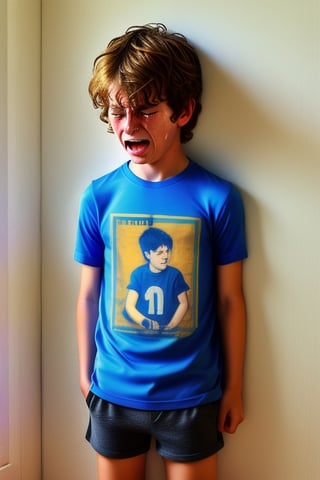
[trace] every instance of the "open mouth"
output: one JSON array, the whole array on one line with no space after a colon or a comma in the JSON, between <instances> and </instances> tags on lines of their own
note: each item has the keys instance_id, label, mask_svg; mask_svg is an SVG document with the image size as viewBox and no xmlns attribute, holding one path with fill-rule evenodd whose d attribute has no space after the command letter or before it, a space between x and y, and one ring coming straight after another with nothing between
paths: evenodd
<instances>
[{"instance_id":1,"label":"open mouth","mask_svg":"<svg viewBox=\"0 0 320 480\"><path fill-rule=\"evenodd\" d=\"M136 140L134 141L125 141L125 148L128 149L133 150L137 149L144 148L147 146L148 146L149 142L148 140Z\"/></svg>"},{"instance_id":2,"label":"open mouth","mask_svg":"<svg viewBox=\"0 0 320 480\"><path fill-rule=\"evenodd\" d=\"M147 153L148 148L149 144L149 140L126 140L124 143L125 148L129 155L132 155L136 157L144 157Z\"/></svg>"}]
</instances>

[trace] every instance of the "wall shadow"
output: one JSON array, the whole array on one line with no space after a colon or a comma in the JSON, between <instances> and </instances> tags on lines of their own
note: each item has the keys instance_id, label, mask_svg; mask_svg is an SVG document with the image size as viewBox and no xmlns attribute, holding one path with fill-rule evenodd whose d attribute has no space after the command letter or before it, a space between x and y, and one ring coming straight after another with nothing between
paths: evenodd
<instances>
[{"instance_id":1,"label":"wall shadow","mask_svg":"<svg viewBox=\"0 0 320 480\"><path fill-rule=\"evenodd\" d=\"M187 148L187 153L214 173L230 179L239 188L245 205L249 254L249 258L245 263L244 281L247 301L248 320L247 349L245 375L245 397L246 419L235 436L226 436L226 447L220 456L219 465L222 477L226 480L232 479L243 480L250 478L263 478L263 473L251 470L266 463L270 454L270 448L281 448L281 432L284 428L277 370L277 361L274 351L273 338L267 312L268 297L266 293L272 281L273 274L268 263L264 234L264 222L267 215L269 221L273 214L256 194L256 188L252 188L256 176L257 180L275 166L265 162L267 146L271 144L273 149L281 149L292 135L281 123L267 113L245 87L209 57L202 53L204 84L203 110L192 143ZM251 462L252 451L261 458ZM276 441L273 437L276 428L279 433Z\"/></svg>"}]
</instances>

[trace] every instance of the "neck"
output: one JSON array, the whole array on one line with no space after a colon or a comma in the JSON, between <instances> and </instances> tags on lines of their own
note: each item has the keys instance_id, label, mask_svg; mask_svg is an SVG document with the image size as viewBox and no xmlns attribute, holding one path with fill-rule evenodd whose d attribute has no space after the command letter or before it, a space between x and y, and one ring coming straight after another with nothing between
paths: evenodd
<instances>
[{"instance_id":1,"label":"neck","mask_svg":"<svg viewBox=\"0 0 320 480\"><path fill-rule=\"evenodd\" d=\"M180 160L166 166L162 165L160 167L156 164L140 164L130 161L129 166L130 170L138 177L144 180L153 182L157 182L165 180L175 176L182 172L188 165L189 161L187 157L183 155Z\"/></svg>"}]
</instances>

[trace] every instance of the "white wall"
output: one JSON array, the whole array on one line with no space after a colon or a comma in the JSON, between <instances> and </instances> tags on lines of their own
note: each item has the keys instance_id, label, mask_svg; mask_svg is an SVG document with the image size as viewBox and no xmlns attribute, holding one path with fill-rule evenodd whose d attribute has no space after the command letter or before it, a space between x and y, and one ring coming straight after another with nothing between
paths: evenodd
<instances>
[{"instance_id":1,"label":"white wall","mask_svg":"<svg viewBox=\"0 0 320 480\"><path fill-rule=\"evenodd\" d=\"M78 382L74 314L79 271L72 259L79 198L83 189L91 179L119 165L125 158L113 137L105 133L105 128L90 104L87 89L93 59L113 36L123 32L128 25L157 21L165 22L171 29L185 33L198 47L202 59L205 82L204 108L194 140L187 151L209 168L232 179L243 192L247 216L250 257L246 266L245 281L248 303L248 347L245 383L246 420L235 436L226 437L226 447L219 457L220 480L314 480L320 476L318 448L320 382L319 373L320 266L319 259L320 230L319 189L320 170L319 117L319 3L313 1L271 0L264 2L225 0L198 0L196 10L193 2L164 0L154 4L140 0L125 5L97 0L43 0L43 237L44 259L43 267L44 415L44 480L88 479L94 476L96 459L83 438L88 415L79 393ZM163 478L156 457L151 462L149 480Z\"/></svg>"}]
</instances>

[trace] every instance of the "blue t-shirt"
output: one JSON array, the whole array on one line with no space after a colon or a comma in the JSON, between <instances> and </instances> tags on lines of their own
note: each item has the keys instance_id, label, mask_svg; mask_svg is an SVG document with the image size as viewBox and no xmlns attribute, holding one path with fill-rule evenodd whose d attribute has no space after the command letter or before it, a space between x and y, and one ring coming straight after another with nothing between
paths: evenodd
<instances>
[{"instance_id":1,"label":"blue t-shirt","mask_svg":"<svg viewBox=\"0 0 320 480\"><path fill-rule=\"evenodd\" d=\"M138 293L137 307L138 311L142 313L146 318L156 321L160 327L164 327L168 325L179 305L178 296L189 289L180 271L172 266L166 266L165 269L159 272L153 272L150 270L149 263L136 268L131 275L130 282L127 288Z\"/></svg>"},{"instance_id":2,"label":"blue t-shirt","mask_svg":"<svg viewBox=\"0 0 320 480\"><path fill-rule=\"evenodd\" d=\"M95 335L97 351L92 379L92 392L109 401L132 408L158 410L185 408L214 401L221 397L222 362L216 314L215 281L216 267L244 259L247 255L245 239L243 206L238 191L228 182L214 175L190 160L188 167L176 176L160 182L150 182L139 178L132 173L127 163L110 173L92 182L83 195L80 208L79 223L74 257L78 262L103 269L99 315ZM147 322L140 324L130 318L125 310L129 290L134 290L137 300L134 308L143 316L159 323L160 329L152 329ZM158 263L154 272L149 269L149 249L142 251L139 239L148 230L156 237L160 231L164 234L150 248ZM165 328L179 306L178 296L184 291L187 296L187 306L175 328ZM166 259L160 258L166 251Z\"/></svg>"}]
</instances>

